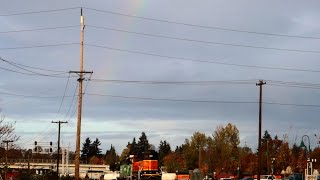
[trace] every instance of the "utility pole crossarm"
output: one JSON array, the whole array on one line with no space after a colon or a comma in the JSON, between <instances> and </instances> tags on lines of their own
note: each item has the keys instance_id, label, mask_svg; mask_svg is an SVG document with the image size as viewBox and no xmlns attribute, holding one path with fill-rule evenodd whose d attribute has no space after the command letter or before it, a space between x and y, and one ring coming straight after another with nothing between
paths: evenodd
<instances>
[{"instance_id":1,"label":"utility pole crossarm","mask_svg":"<svg viewBox=\"0 0 320 180\"><path fill-rule=\"evenodd\" d=\"M85 73L90 74L91 74L94 72L92 71L69 71L69 73L74 73L78 74L82 73L87 74Z\"/></svg>"}]
</instances>

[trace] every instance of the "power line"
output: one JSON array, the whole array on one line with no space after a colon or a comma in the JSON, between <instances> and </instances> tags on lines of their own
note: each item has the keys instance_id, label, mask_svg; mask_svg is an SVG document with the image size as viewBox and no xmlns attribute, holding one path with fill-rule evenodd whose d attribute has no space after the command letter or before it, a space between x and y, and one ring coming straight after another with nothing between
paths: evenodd
<instances>
[{"instance_id":1,"label":"power line","mask_svg":"<svg viewBox=\"0 0 320 180\"><path fill-rule=\"evenodd\" d=\"M200 100L184 99L180 99L160 98L143 97L133 96L122 96L118 95L102 94L90 93L86 93L87 95L92 96L112 97L113 98L131 99L142 100L162 101L181 102L201 103L207 103L226 104L256 104L260 102L248 101L227 101L207 100ZM293 104L287 103L269 102L263 102L263 104L274 105L288 106L307 107L320 107L320 105L308 104Z\"/></svg>"},{"instance_id":2,"label":"power line","mask_svg":"<svg viewBox=\"0 0 320 180\"><path fill-rule=\"evenodd\" d=\"M196 24L186 23L174 21L160 19L144 17L140 16L127 14L110 11L91 8L86 7L85 9L91 10L93 11L106 13L116 15L123 16L127 17L140 19L154 21L171 24L183 25L185 26L201 28L214 30L218 30L225 31L242 33L253 34L269 36L285 37L292 38L312 39L320 39L320 37L306 36L293 35L283 34L271 33L254 31L242 30L229 28L210 26L198 25Z\"/></svg>"},{"instance_id":3,"label":"power line","mask_svg":"<svg viewBox=\"0 0 320 180\"><path fill-rule=\"evenodd\" d=\"M7 63L11 65L21 66L33 69L41 70L45 71L54 72L61 72L65 73L66 71L57 70L47 69L36 67L26 65L18 63L13 62L8 60L6 60L0 57L0 61L1 59L2 61Z\"/></svg>"},{"instance_id":4,"label":"power line","mask_svg":"<svg viewBox=\"0 0 320 180\"><path fill-rule=\"evenodd\" d=\"M0 50L8 50L23 49L39 48L50 47L66 46L71 45L79 45L79 43L63 43L59 44L55 44L41 45L26 46L16 47L10 47L0 48Z\"/></svg>"},{"instance_id":5,"label":"power line","mask_svg":"<svg viewBox=\"0 0 320 180\"><path fill-rule=\"evenodd\" d=\"M288 81L271 80L267 80L272 82L275 83L287 85L299 85L314 86L320 86L320 84L306 82L302 82Z\"/></svg>"},{"instance_id":6,"label":"power line","mask_svg":"<svg viewBox=\"0 0 320 180\"><path fill-rule=\"evenodd\" d=\"M31 75L35 75L37 74L31 73L29 73L21 72L9 69L1 67L0 68L0 69L5 70L10 72L19 73L17 74Z\"/></svg>"},{"instance_id":7,"label":"power line","mask_svg":"<svg viewBox=\"0 0 320 180\"><path fill-rule=\"evenodd\" d=\"M27 72L28 72L32 73L27 75L38 75L43 76L58 77L62 77L58 75L66 74L67 72L62 73L48 74L39 73L34 71L32 71L20 66L5 60L1 58L0 57L0 61L1 59L2 61L7 63L15 67L23 70Z\"/></svg>"},{"instance_id":8,"label":"power line","mask_svg":"<svg viewBox=\"0 0 320 180\"><path fill-rule=\"evenodd\" d=\"M91 72L90 75L88 79L88 81L84 89L83 94L84 96L86 92L90 81L92 76ZM71 114L68 121L70 121L72 117L73 117L76 112L77 108L76 104L72 105L74 106L74 109ZM69 108L67 115L65 116L65 120L70 111L73 101L74 101L74 97L75 97L76 97L76 93L77 89L76 87L74 94L74 96L72 100L72 102Z\"/></svg>"},{"instance_id":9,"label":"power line","mask_svg":"<svg viewBox=\"0 0 320 180\"><path fill-rule=\"evenodd\" d=\"M298 88L311 89L320 89L320 87L305 86L297 85L285 85L277 84L269 83L271 84L267 84L273 86L288 87Z\"/></svg>"},{"instance_id":10,"label":"power line","mask_svg":"<svg viewBox=\"0 0 320 180\"><path fill-rule=\"evenodd\" d=\"M182 57L170 56L152 53L143 52L125 49L116 48L105 46L93 44L86 44L87 46L92 47L106 49L123 52L137 54L150 56L163 58L170 59L174 59L184 61L189 61L202 63L206 63L223 65L240 67L253 68L265 69L276 70L291 71L302 72L319 73L320 71L320 70L307 69L289 68L282 68L267 66L248 65L244 64L227 63L223 62L214 61L197 59L187 58Z\"/></svg>"},{"instance_id":11,"label":"power line","mask_svg":"<svg viewBox=\"0 0 320 180\"><path fill-rule=\"evenodd\" d=\"M0 17L11 16L26 15L32 14L47 13L53 12L66 11L71 10L78 9L81 7L72 7L68 8L56 9L46 10L34 11L24 12L18 13L4 14L0 14Z\"/></svg>"},{"instance_id":12,"label":"power line","mask_svg":"<svg viewBox=\"0 0 320 180\"><path fill-rule=\"evenodd\" d=\"M16 94L14 93L0 92L0 94L12 96L14 96L28 98L60 98L63 96L44 96L30 95ZM64 96L67 97L73 97L71 96Z\"/></svg>"},{"instance_id":13,"label":"power line","mask_svg":"<svg viewBox=\"0 0 320 180\"><path fill-rule=\"evenodd\" d=\"M64 92L60 105L57 113L56 118L57 118L59 114L63 103L65 98L69 83L70 78L70 74L69 73L69 77L68 77Z\"/></svg>"},{"instance_id":14,"label":"power line","mask_svg":"<svg viewBox=\"0 0 320 180\"><path fill-rule=\"evenodd\" d=\"M74 107L76 103L74 103L74 99L75 99L78 88L78 86L76 86L73 97L72 98L70 105L66 114L64 118L65 120L69 114L72 107L73 105ZM70 122L70 120L73 115L72 113L71 116L69 120Z\"/></svg>"},{"instance_id":15,"label":"power line","mask_svg":"<svg viewBox=\"0 0 320 180\"><path fill-rule=\"evenodd\" d=\"M288 82L284 81L268 80L271 81L267 83L270 85L277 86L292 87L301 88L316 89L320 89L320 84L311 83L305 82Z\"/></svg>"},{"instance_id":16,"label":"power line","mask_svg":"<svg viewBox=\"0 0 320 180\"><path fill-rule=\"evenodd\" d=\"M42 76L49 77L62 78L66 78L69 76L59 76L58 74L54 75L47 74L33 73L27 73L23 72L10 69L6 68L0 67L0 69L11 72L19 74L34 76ZM60 75L65 74L67 73L60 73ZM76 76L71 76L74 77Z\"/></svg>"},{"instance_id":17,"label":"power line","mask_svg":"<svg viewBox=\"0 0 320 180\"><path fill-rule=\"evenodd\" d=\"M255 80L243 80L217 81L151 81L133 80L125 80L107 79L91 79L92 82L101 82L112 83L139 84L158 84L163 85L161 84L178 85L208 85L227 84L253 84L251 83L257 81Z\"/></svg>"},{"instance_id":18,"label":"power line","mask_svg":"<svg viewBox=\"0 0 320 180\"><path fill-rule=\"evenodd\" d=\"M72 25L68 26L64 26L50 27L44 28L28 29L16 30L4 31L0 31L0 34L9 33L15 33L26 32L41 31L48 30L63 29L76 27L80 27L77 25Z\"/></svg>"},{"instance_id":19,"label":"power line","mask_svg":"<svg viewBox=\"0 0 320 180\"><path fill-rule=\"evenodd\" d=\"M257 102L242 101L236 102L238 101L225 101L207 100L199 100L183 99L179 99L161 98L156 98L146 97L128 96L112 95L106 94L102 94L90 93L86 93L86 95L93 96L103 96L117 98L131 99L146 100L163 101L183 102L203 103L211 103L228 104L256 104Z\"/></svg>"},{"instance_id":20,"label":"power line","mask_svg":"<svg viewBox=\"0 0 320 180\"><path fill-rule=\"evenodd\" d=\"M147 33L136 32L124 30L110 28L95 26L89 25L87 26L92 27L106 30L110 30L115 31L128 33L141 35L146 36L150 36L159 38L163 38L176 40L192 42L200 43L211 44L227 46L239 47L248 48L263 49L268 50L287 51L292 52L311 53L320 53L320 51L312 50L291 49L285 48L268 47L260 46L248 45L240 44L228 43L220 42L208 41L192 39L176 37L172 37L168 36L151 34Z\"/></svg>"},{"instance_id":21,"label":"power line","mask_svg":"<svg viewBox=\"0 0 320 180\"><path fill-rule=\"evenodd\" d=\"M320 106L320 105L312 104L298 104L284 103L270 102L263 102L263 104L274 105L289 106L305 107L314 107L319 108Z\"/></svg>"},{"instance_id":22,"label":"power line","mask_svg":"<svg viewBox=\"0 0 320 180\"><path fill-rule=\"evenodd\" d=\"M134 80L129 80L109 79L91 79L92 82L103 83L110 83L127 84L156 85L194 85L199 86L220 85L247 85L257 81L256 79L248 80L234 80L214 81L154 81ZM291 87L296 88L316 89L320 89L320 84L309 83L305 82L290 82L280 81L268 80L268 85L275 86Z\"/></svg>"}]
</instances>

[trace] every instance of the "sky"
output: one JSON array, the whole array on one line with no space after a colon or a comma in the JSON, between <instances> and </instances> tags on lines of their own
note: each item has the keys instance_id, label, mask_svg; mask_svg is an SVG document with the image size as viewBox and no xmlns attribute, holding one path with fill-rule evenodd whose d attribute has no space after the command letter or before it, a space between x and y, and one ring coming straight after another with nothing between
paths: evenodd
<instances>
[{"instance_id":1,"label":"sky","mask_svg":"<svg viewBox=\"0 0 320 180\"><path fill-rule=\"evenodd\" d=\"M320 51L320 2L316 0L307 1L278 0L258 1L247 0L227 1L164 0L158 1L136 0L82 1L12 0L2 2L0 8L0 101L1 115L7 123L15 123L15 133L20 136L20 140L14 143L23 148L32 148L36 140L41 146L49 146L49 142L57 142L58 125L52 121L68 121L61 125L61 140L62 146L75 150L77 118L78 75L68 71L80 71L80 10L82 6L85 20L84 39L84 70L94 74L85 74L81 130L81 145L88 136L92 140L99 139L103 153L113 145L119 154L134 137L138 139L142 131L146 133L150 143L157 147L162 139L171 144L172 149L182 144L196 132L201 132L211 137L218 126L224 126L230 123L238 127L240 138L240 145L256 149L258 140L259 87L255 85L262 79L265 83L262 93L262 132L268 130L272 137L276 136L292 144L300 144L303 135L309 135L311 149L318 146L319 133L318 122L320 106L319 81L320 65L319 61Z\"/></svg>"}]
</instances>

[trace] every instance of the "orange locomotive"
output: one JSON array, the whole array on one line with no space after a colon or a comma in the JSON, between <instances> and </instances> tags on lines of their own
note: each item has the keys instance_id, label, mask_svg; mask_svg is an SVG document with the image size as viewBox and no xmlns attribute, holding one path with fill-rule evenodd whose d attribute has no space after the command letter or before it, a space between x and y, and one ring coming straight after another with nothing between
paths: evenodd
<instances>
[{"instance_id":1,"label":"orange locomotive","mask_svg":"<svg viewBox=\"0 0 320 180\"><path fill-rule=\"evenodd\" d=\"M160 180L161 178L161 173L159 170L158 157L158 153L154 150L148 150L143 153L143 159L137 162L133 162L133 167L132 172L133 174L137 174L137 180L140 175L140 179L143 180L149 179L156 180Z\"/></svg>"},{"instance_id":2,"label":"orange locomotive","mask_svg":"<svg viewBox=\"0 0 320 180\"><path fill-rule=\"evenodd\" d=\"M158 153L154 150L149 150L144 152L143 151L143 155L142 159L137 159L137 157L136 156L132 157L131 161L131 165L122 165L122 168L120 166L120 170L120 177L116 179L121 180L130 180L128 179L136 180L140 179L141 180L161 180L161 173L159 170L158 157ZM132 171L130 172L126 171L128 170ZM121 169L123 170L122 172Z\"/></svg>"}]
</instances>

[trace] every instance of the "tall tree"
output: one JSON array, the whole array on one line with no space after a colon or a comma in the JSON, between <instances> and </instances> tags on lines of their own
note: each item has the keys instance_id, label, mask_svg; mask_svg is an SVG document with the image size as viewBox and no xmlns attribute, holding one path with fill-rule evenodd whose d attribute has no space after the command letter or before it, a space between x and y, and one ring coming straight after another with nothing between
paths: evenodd
<instances>
[{"instance_id":1,"label":"tall tree","mask_svg":"<svg viewBox=\"0 0 320 180\"><path fill-rule=\"evenodd\" d=\"M264 174L270 174L270 160L272 156L273 158L272 152L273 154L273 140L271 136L267 130L266 130L261 140L261 149L260 147L261 155L261 173ZM257 154L258 152L260 150L257 150Z\"/></svg>"},{"instance_id":2,"label":"tall tree","mask_svg":"<svg viewBox=\"0 0 320 180\"><path fill-rule=\"evenodd\" d=\"M91 150L90 155L93 156L101 156L101 148L99 147L101 144L98 138L96 138L96 140L92 143L91 148Z\"/></svg>"},{"instance_id":3,"label":"tall tree","mask_svg":"<svg viewBox=\"0 0 320 180\"><path fill-rule=\"evenodd\" d=\"M127 158L129 157L130 153L130 147L131 145L129 141L126 147L126 148L123 149L121 154L119 158L120 164L126 164L127 162Z\"/></svg>"},{"instance_id":4,"label":"tall tree","mask_svg":"<svg viewBox=\"0 0 320 180\"><path fill-rule=\"evenodd\" d=\"M233 124L229 123L225 126L227 127L220 126L219 125L213 135L214 151L216 155L215 162L215 167L217 171L218 174L223 169L226 173L230 173L236 169L237 169L238 165L238 159L237 159L239 151L237 149L240 142L239 137L239 132L237 128Z\"/></svg>"},{"instance_id":5,"label":"tall tree","mask_svg":"<svg viewBox=\"0 0 320 180\"><path fill-rule=\"evenodd\" d=\"M170 144L165 141L167 140L162 141L161 139L158 150L159 152L159 166L163 166L164 165L163 162L164 157L170 153L171 153L171 148Z\"/></svg>"},{"instance_id":6,"label":"tall tree","mask_svg":"<svg viewBox=\"0 0 320 180\"><path fill-rule=\"evenodd\" d=\"M119 158L117 154L116 153L115 147L112 145L111 144L110 150L107 150L105 156L105 163L110 165L110 168L108 168L112 171L115 171L117 168L117 164L119 160Z\"/></svg>"},{"instance_id":7,"label":"tall tree","mask_svg":"<svg viewBox=\"0 0 320 180\"><path fill-rule=\"evenodd\" d=\"M238 148L239 150L239 170L241 174L255 174L257 171L257 157L252 151L249 147L245 146L244 147L240 147Z\"/></svg>"},{"instance_id":8,"label":"tall tree","mask_svg":"<svg viewBox=\"0 0 320 180\"><path fill-rule=\"evenodd\" d=\"M198 169L203 169L202 166L204 163L206 159L205 160L205 155L204 150L207 146L207 138L205 134L200 132L195 132L192 136L191 138L190 145L191 150L193 154L193 162L194 166L200 168Z\"/></svg>"},{"instance_id":9,"label":"tall tree","mask_svg":"<svg viewBox=\"0 0 320 180\"><path fill-rule=\"evenodd\" d=\"M91 142L91 140L88 136L83 144L83 146L81 152L81 159L86 161L89 162L89 160L93 157L95 157L100 158L101 154L101 148L99 147L101 144L97 137L94 142Z\"/></svg>"},{"instance_id":10,"label":"tall tree","mask_svg":"<svg viewBox=\"0 0 320 180\"><path fill-rule=\"evenodd\" d=\"M131 144L130 143L130 148L129 155L135 155L139 152L139 148L137 143L136 142L136 138L134 137Z\"/></svg>"},{"instance_id":11,"label":"tall tree","mask_svg":"<svg viewBox=\"0 0 320 180\"><path fill-rule=\"evenodd\" d=\"M164 165L167 172L172 173L181 172L185 172L187 170L184 159L182 155L183 154L178 151L177 151L170 153L164 157L163 162Z\"/></svg>"},{"instance_id":12,"label":"tall tree","mask_svg":"<svg viewBox=\"0 0 320 180\"><path fill-rule=\"evenodd\" d=\"M137 157L138 159L142 159L143 157L143 152L146 152L144 151L149 150L150 146L149 141L148 143L148 139L145 133L146 132L142 132L140 138L139 136L139 140L137 144L138 146L139 151L137 153Z\"/></svg>"},{"instance_id":13,"label":"tall tree","mask_svg":"<svg viewBox=\"0 0 320 180\"><path fill-rule=\"evenodd\" d=\"M291 161L292 163L292 155L291 151L287 142L286 143L282 143L282 145L280 147L278 152L275 157L276 159L274 165L274 169L279 171L273 173L277 174L280 174L281 172L281 170L286 170L288 166L290 166Z\"/></svg>"},{"instance_id":14,"label":"tall tree","mask_svg":"<svg viewBox=\"0 0 320 180\"><path fill-rule=\"evenodd\" d=\"M117 162L118 161L118 157L116 153L115 147L112 145L111 145L110 149L106 151L105 157L105 161L107 165L108 163L109 165Z\"/></svg>"},{"instance_id":15,"label":"tall tree","mask_svg":"<svg viewBox=\"0 0 320 180\"><path fill-rule=\"evenodd\" d=\"M91 140L88 136L85 140L85 142L83 144L81 152L81 159L84 160L88 161L90 154L89 155L90 151L91 145Z\"/></svg>"}]
</instances>

